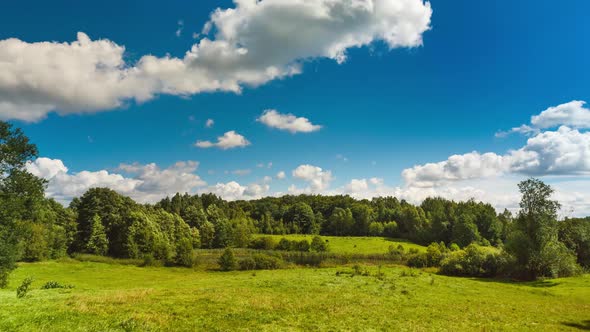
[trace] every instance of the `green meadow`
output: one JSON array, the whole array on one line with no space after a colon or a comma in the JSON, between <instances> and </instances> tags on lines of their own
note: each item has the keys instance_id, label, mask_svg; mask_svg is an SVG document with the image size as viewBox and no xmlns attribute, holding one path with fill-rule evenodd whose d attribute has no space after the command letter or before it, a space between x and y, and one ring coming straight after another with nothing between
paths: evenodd
<instances>
[{"instance_id":1,"label":"green meadow","mask_svg":"<svg viewBox=\"0 0 590 332\"><path fill-rule=\"evenodd\" d=\"M399 245L403 246L405 250L415 249L421 252L425 251L426 247L419 245L403 239L398 239L382 237L363 237L341 236L323 236L321 237L329 243L329 252L337 254L359 254L363 255L378 254L383 254L388 252L390 246L396 247ZM271 237L278 242L282 237L290 240L301 240L305 239L311 241L314 236L312 235L256 235L256 237L266 236Z\"/></svg>"},{"instance_id":2,"label":"green meadow","mask_svg":"<svg viewBox=\"0 0 590 332\"><path fill-rule=\"evenodd\" d=\"M222 272L182 268L158 267L138 267L130 265L84 262L68 260L21 264L13 274L8 288L0 290L0 331L287 331L292 330L325 331L343 330L356 331L423 331L438 330L461 331L495 331L499 330L540 331L590 329L590 275L546 281L515 283L496 280L447 277L402 267L352 266L319 269L299 268L269 271ZM31 291L23 298L17 299L15 289L28 275L34 277ZM73 285L71 289L40 289L48 280Z\"/></svg>"}]
</instances>

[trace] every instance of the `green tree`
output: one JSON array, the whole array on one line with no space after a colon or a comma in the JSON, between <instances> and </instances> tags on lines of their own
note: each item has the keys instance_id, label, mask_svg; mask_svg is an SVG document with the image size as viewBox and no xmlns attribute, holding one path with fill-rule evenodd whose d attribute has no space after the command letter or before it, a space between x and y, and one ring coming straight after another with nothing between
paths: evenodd
<instances>
[{"instance_id":1,"label":"green tree","mask_svg":"<svg viewBox=\"0 0 590 332\"><path fill-rule=\"evenodd\" d=\"M578 263L585 268L590 268L590 217L580 219L567 219L559 223L559 239L572 251L576 254Z\"/></svg>"},{"instance_id":2,"label":"green tree","mask_svg":"<svg viewBox=\"0 0 590 332\"><path fill-rule=\"evenodd\" d=\"M0 287L6 287L9 273L16 267L18 235L16 231L16 221L30 219L38 202L43 199L44 181L23 170L26 162L36 157L38 153L36 146L30 143L28 139L20 129L15 129L7 122L0 121Z\"/></svg>"},{"instance_id":3,"label":"green tree","mask_svg":"<svg viewBox=\"0 0 590 332\"><path fill-rule=\"evenodd\" d=\"M369 226L369 235L374 236L382 236L384 233L384 229L385 229L384 225L380 222L372 222Z\"/></svg>"},{"instance_id":4,"label":"green tree","mask_svg":"<svg viewBox=\"0 0 590 332\"><path fill-rule=\"evenodd\" d=\"M532 178L521 182L518 186L522 196L519 212L512 231L508 238L505 250L515 258L516 262L513 273L518 277L525 279L533 280L539 277L552 277L565 276L575 272L575 259L572 254L558 238L557 212L561 205L556 201L550 199L554 190L548 185L537 179Z\"/></svg>"},{"instance_id":5,"label":"green tree","mask_svg":"<svg viewBox=\"0 0 590 332\"><path fill-rule=\"evenodd\" d=\"M218 261L221 270L224 271L231 271L236 269L237 267L237 261L234 254L233 250L230 248L226 248L223 252Z\"/></svg>"},{"instance_id":6,"label":"green tree","mask_svg":"<svg viewBox=\"0 0 590 332\"><path fill-rule=\"evenodd\" d=\"M344 209L337 207L335 207L328 221L328 226L327 233L330 234L339 236L344 235L351 235L354 224L354 220L350 209Z\"/></svg>"},{"instance_id":7,"label":"green tree","mask_svg":"<svg viewBox=\"0 0 590 332\"><path fill-rule=\"evenodd\" d=\"M315 216L313 211L311 207L307 204L303 202L298 202L292 206L287 212L284 219L290 226L292 233L311 234L313 230L317 229L315 222Z\"/></svg>"},{"instance_id":8,"label":"green tree","mask_svg":"<svg viewBox=\"0 0 590 332\"><path fill-rule=\"evenodd\" d=\"M86 247L86 251L93 254L100 255L106 255L108 248L108 240L105 231L105 229L102 223L100 216L96 215L92 217L92 226L90 235Z\"/></svg>"}]
</instances>

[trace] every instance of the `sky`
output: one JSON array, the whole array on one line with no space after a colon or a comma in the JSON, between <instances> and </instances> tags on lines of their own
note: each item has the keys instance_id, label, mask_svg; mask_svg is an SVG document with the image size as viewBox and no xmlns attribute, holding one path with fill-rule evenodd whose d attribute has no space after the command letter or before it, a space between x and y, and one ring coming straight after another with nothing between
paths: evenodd
<instances>
[{"instance_id":1,"label":"sky","mask_svg":"<svg viewBox=\"0 0 590 332\"><path fill-rule=\"evenodd\" d=\"M554 186L564 216L590 215L590 117L588 73L590 69L590 22L586 17L590 3L582 0L550 1L335 0L135 1L84 2L60 0L8 2L0 13L0 118L20 127L39 148L40 158L26 166L31 172L48 180L47 195L65 204L91 187L106 186L142 202L153 202L177 192L199 193L212 192L230 200L299 193L348 194L360 198L391 195L417 203L428 196L484 200L499 208L518 208L518 181L535 176Z\"/></svg>"}]
</instances>

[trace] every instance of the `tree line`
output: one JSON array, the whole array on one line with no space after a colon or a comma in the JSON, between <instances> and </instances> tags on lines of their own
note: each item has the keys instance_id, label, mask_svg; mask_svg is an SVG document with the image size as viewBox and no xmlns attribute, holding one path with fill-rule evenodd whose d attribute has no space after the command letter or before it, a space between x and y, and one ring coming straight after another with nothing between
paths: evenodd
<instances>
[{"instance_id":1,"label":"tree line","mask_svg":"<svg viewBox=\"0 0 590 332\"><path fill-rule=\"evenodd\" d=\"M590 219L557 220L558 203L550 200L552 189L539 180L531 179L519 184L523 197L520 212L514 217L508 210L498 214L492 205L476 201L458 202L441 198L429 198L417 205L392 197L380 197L369 200L358 200L346 195L333 196L311 195L268 197L256 200L228 202L213 194L190 195L180 194L165 198L155 204L140 204L107 188L92 188L65 207L44 195L45 181L27 172L24 167L26 162L37 157L37 149L20 130L0 120L0 286L6 284L7 277L17 261L36 261L57 258L76 253L85 253L122 258L135 258L161 261L168 265L192 266L195 248L249 247L254 233L275 234L313 234L343 236L382 236L403 238L422 244L437 243L465 248L472 244L505 248L514 263L525 267L524 278L559 275L548 261L566 261L572 257L585 268L590 262Z\"/></svg>"}]
</instances>

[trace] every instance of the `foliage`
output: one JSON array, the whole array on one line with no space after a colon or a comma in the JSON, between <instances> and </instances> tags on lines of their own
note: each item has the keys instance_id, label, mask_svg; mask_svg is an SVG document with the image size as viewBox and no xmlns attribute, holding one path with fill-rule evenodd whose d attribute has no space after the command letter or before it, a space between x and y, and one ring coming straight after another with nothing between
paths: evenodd
<instances>
[{"instance_id":1,"label":"foliage","mask_svg":"<svg viewBox=\"0 0 590 332\"><path fill-rule=\"evenodd\" d=\"M94 214L92 221L90 233L86 247L86 252L92 254L101 255L105 255L107 252L109 244L106 235L104 227L101 220L100 216Z\"/></svg>"},{"instance_id":2,"label":"foliage","mask_svg":"<svg viewBox=\"0 0 590 332\"><path fill-rule=\"evenodd\" d=\"M328 243L323 239L319 236L314 236L311 243L310 247L311 251L316 252L327 252L329 249Z\"/></svg>"},{"instance_id":3,"label":"foliage","mask_svg":"<svg viewBox=\"0 0 590 332\"><path fill-rule=\"evenodd\" d=\"M506 256L501 255L498 251L472 244L463 250L453 251L448 254L441 262L440 267L440 273L447 275L456 276L489 277L495 276L506 267Z\"/></svg>"},{"instance_id":4,"label":"foliage","mask_svg":"<svg viewBox=\"0 0 590 332\"><path fill-rule=\"evenodd\" d=\"M255 254L240 260L239 265L240 270L270 270L279 269L283 263L282 259L279 257L263 254Z\"/></svg>"},{"instance_id":5,"label":"foliage","mask_svg":"<svg viewBox=\"0 0 590 332\"><path fill-rule=\"evenodd\" d=\"M577 262L582 266L586 268L590 268L590 218L573 219L567 219L559 223L559 240L564 243L567 248L573 252L574 252L577 258Z\"/></svg>"},{"instance_id":6,"label":"foliage","mask_svg":"<svg viewBox=\"0 0 590 332\"><path fill-rule=\"evenodd\" d=\"M62 284L56 281L48 281L40 288L44 290L51 289L69 289L74 288L74 286L69 284Z\"/></svg>"},{"instance_id":7,"label":"foliage","mask_svg":"<svg viewBox=\"0 0 590 332\"><path fill-rule=\"evenodd\" d=\"M511 268L511 273L516 277L529 280L533 280L542 277L555 277L573 275L578 269L573 255L563 242L559 241L558 234L557 212L560 207L559 203L550 199L553 189L539 180L535 179L529 179L520 183L519 187L522 197L520 204L521 209L514 223L505 247L507 252L514 257L515 263Z\"/></svg>"},{"instance_id":8,"label":"foliage","mask_svg":"<svg viewBox=\"0 0 590 332\"><path fill-rule=\"evenodd\" d=\"M225 271L231 271L236 269L238 264L233 251L231 248L226 248L223 252L221 256L219 258L218 263L220 267L220 270Z\"/></svg>"},{"instance_id":9,"label":"foliage","mask_svg":"<svg viewBox=\"0 0 590 332\"><path fill-rule=\"evenodd\" d=\"M249 244L248 247L253 249L266 250L274 250L277 246L278 244L274 238L269 236L264 236L253 239Z\"/></svg>"},{"instance_id":10,"label":"foliage","mask_svg":"<svg viewBox=\"0 0 590 332\"><path fill-rule=\"evenodd\" d=\"M33 281L33 279L32 277L29 277L25 278L16 290L16 294L17 298L21 298L25 297L30 290L30 287Z\"/></svg>"}]
</instances>

